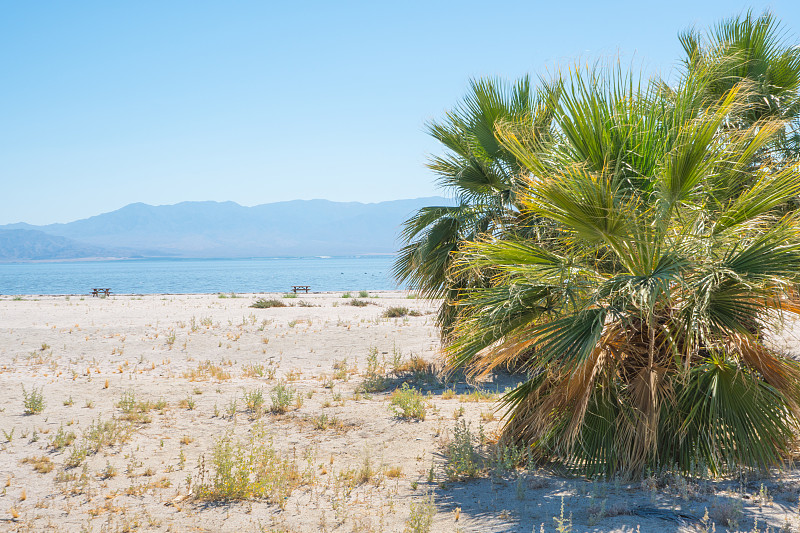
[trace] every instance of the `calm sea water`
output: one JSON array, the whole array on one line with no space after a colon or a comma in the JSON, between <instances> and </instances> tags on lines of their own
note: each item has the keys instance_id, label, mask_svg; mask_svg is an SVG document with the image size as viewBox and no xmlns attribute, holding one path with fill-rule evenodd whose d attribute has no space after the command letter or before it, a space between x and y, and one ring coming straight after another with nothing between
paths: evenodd
<instances>
[{"instance_id":1,"label":"calm sea water","mask_svg":"<svg viewBox=\"0 0 800 533\"><path fill-rule=\"evenodd\" d=\"M235 259L158 259L41 263L0 263L0 294L10 295L27 294L87 294L92 287L109 287L113 293L127 294L250 292L285 292L291 290L291 285L310 285L311 291L391 290L399 287L391 275L391 268L394 258L390 256L358 256L360 257Z\"/></svg>"}]
</instances>

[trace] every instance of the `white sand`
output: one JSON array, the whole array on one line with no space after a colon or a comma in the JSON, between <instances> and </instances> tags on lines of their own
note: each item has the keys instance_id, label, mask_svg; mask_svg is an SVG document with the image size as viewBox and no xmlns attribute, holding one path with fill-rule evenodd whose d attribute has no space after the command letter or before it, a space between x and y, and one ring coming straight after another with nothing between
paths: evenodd
<instances>
[{"instance_id":1,"label":"white sand","mask_svg":"<svg viewBox=\"0 0 800 533\"><path fill-rule=\"evenodd\" d=\"M439 346L433 315L435 305L397 292L374 292L367 307L354 307L338 293L305 295L281 300L294 307L258 309L248 307L258 296L280 299L280 295L248 295L223 299L213 295L148 296L0 298L0 484L0 531L403 531L414 504L434 495L433 531L539 531L540 525L554 532L563 497L565 518L572 514L573 531L577 531L691 531L673 520L681 514L700 518L707 507L720 532L727 517L735 518L741 530L750 530L755 520L779 529L787 519L798 528L798 483L795 471L765 480L729 481L699 485L676 480L649 490L640 483L594 483L533 472L506 472L469 481L445 482L443 447L460 416L491 437L501 422L492 419L497 397L477 402L441 398L442 387L434 387L425 421L399 420L389 408L389 392L366 395L354 394L365 376L367 355L374 348L388 365L397 353L407 362L412 355L435 362ZM199 482L201 457L210 472L215 441L228 432L243 440L261 423L279 454L295 462L302 479L281 506L264 501L204 502L190 497ZM123 417L119 399L132 392L137 400L166 401L166 408L148 412L149 423L118 422L132 431L127 442L103 447L74 469L65 465L91 424ZM244 394L262 388L269 407L269 392L282 380L301 395L303 404L282 415L266 413L259 417L245 411ZM23 384L27 392L42 390L46 404L42 414L23 415ZM59 429L76 434L76 442L58 452L49 446ZM381 318L389 306L405 306L422 314L405 318ZM220 380L196 372L207 361L230 376ZM51 461L53 470L40 474L26 458L45 456ZM251 365L261 365L273 377L246 375ZM502 389L512 378L501 375L489 390ZM318 428L323 415L337 426ZM370 474L358 480L368 460ZM470 391L462 381L456 390ZM235 398L237 414L229 416Z\"/></svg>"}]
</instances>

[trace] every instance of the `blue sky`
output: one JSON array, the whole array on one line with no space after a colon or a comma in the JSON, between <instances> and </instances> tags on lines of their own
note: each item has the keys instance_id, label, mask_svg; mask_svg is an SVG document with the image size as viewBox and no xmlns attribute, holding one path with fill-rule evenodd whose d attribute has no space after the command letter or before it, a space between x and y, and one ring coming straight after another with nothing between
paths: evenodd
<instances>
[{"instance_id":1,"label":"blue sky","mask_svg":"<svg viewBox=\"0 0 800 533\"><path fill-rule=\"evenodd\" d=\"M0 3L0 178L5 192L0 224L23 221L35 224L72 221L134 203L167 204L190 200L233 200L245 206L297 198L371 202L438 194L431 175L424 167L427 154L441 151L425 132L425 122L439 117L464 95L470 77L493 76L510 79L529 73L536 75L576 61L621 56L648 71L670 74L681 54L676 34L691 26L704 27L750 8L758 13L767 8L780 18L794 40L800 41L800 1L546 2L332 2L200 1L74 2L12 1Z\"/></svg>"}]
</instances>

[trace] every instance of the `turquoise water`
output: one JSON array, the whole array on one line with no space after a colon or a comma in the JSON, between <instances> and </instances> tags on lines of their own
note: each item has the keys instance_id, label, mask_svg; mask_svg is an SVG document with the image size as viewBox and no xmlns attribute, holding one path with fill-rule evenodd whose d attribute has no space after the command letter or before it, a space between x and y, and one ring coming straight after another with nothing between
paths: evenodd
<instances>
[{"instance_id":1,"label":"turquoise water","mask_svg":"<svg viewBox=\"0 0 800 533\"><path fill-rule=\"evenodd\" d=\"M29 294L87 294L92 287L109 287L114 294L129 294L248 292L285 292L291 290L291 285L309 285L312 291L390 290L399 288L391 275L392 256L358 256L360 257L235 259L164 259L39 263L0 263L0 294L8 295Z\"/></svg>"}]
</instances>

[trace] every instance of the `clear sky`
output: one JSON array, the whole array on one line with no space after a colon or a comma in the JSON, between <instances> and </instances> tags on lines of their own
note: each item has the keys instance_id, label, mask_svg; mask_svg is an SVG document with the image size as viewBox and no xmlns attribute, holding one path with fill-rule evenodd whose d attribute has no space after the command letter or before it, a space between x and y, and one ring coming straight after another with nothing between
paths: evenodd
<instances>
[{"instance_id":1,"label":"clear sky","mask_svg":"<svg viewBox=\"0 0 800 533\"><path fill-rule=\"evenodd\" d=\"M23 221L35 224L69 221L117 209L129 203L169 204L189 200L232 200L244 205L309 198L369 202L438 194L425 164L426 156L440 149L425 133L425 122L439 117L465 94L470 77L493 76L511 79L527 73L537 75L572 62L621 56L667 76L681 55L677 34L692 25L702 28L743 11L771 9L795 39L800 33L800 1L744 2L733 0L651 2L543 1L510 2L348 1L297 2L172 0L115 2L9 0L0 4L0 177L3 194L0 224Z\"/></svg>"}]
</instances>

